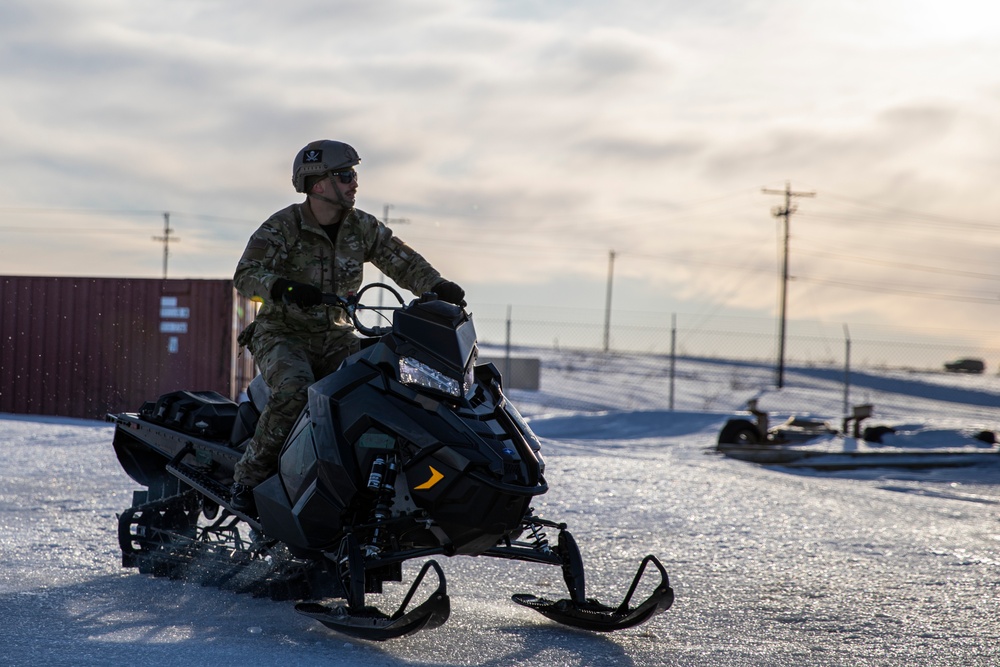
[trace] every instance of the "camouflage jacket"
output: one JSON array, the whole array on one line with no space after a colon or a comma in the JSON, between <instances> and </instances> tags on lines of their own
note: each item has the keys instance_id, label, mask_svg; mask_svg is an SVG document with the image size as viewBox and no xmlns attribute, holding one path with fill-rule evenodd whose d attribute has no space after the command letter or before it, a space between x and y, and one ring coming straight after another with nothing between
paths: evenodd
<instances>
[{"instance_id":1,"label":"camouflage jacket","mask_svg":"<svg viewBox=\"0 0 1000 667\"><path fill-rule=\"evenodd\" d=\"M234 278L236 290L245 297L264 302L256 317L258 328L277 333L313 333L337 328L348 329L352 327L343 309L322 305L306 309L274 301L270 295L272 285L280 278L311 284L325 292L345 295L360 289L364 262L369 261L400 286L418 295L430 290L441 278L440 274L421 256L394 235L390 229L372 215L353 208L339 225L334 244L303 201L279 211L265 221L251 237L237 267Z\"/></svg>"}]
</instances>

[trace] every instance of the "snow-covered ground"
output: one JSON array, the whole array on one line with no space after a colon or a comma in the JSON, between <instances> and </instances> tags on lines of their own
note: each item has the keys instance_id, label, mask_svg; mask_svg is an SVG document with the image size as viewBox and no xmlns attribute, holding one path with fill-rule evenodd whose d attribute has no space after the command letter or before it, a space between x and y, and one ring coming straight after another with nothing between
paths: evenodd
<instances>
[{"instance_id":1,"label":"snow-covered ground","mask_svg":"<svg viewBox=\"0 0 1000 667\"><path fill-rule=\"evenodd\" d=\"M508 600L513 592L561 594L556 568L469 558L440 559L448 577L453 615L442 628L379 644L344 639L280 603L153 577L120 568L115 513L128 507L135 484L121 471L111 448L110 424L0 414L0 665L184 664L189 665L543 666L600 665L1000 665L1000 465L915 471L875 469L829 473L757 466L721 456L713 450L720 426L752 396L778 420L791 413L808 414L839 424L843 402L842 373L834 370L789 368L783 390L772 389L773 369L751 365L723 367L719 362L679 361L675 383L675 410L668 410L669 383L663 359L579 354L544 358L541 392L510 392L543 441L550 492L535 503L540 515L569 523L584 553L590 594L617 603L643 554L656 553L666 566L678 597L673 608L646 625L606 636L563 628ZM852 376L851 403L873 402L876 423L901 426L927 446L967 439L969 432L1000 429L1000 377L868 372Z\"/></svg>"}]
</instances>

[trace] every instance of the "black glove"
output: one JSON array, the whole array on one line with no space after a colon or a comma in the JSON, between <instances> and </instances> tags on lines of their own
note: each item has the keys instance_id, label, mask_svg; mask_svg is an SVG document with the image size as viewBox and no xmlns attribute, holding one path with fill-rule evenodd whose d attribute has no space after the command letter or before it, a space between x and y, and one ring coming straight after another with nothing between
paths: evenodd
<instances>
[{"instance_id":1,"label":"black glove","mask_svg":"<svg viewBox=\"0 0 1000 667\"><path fill-rule=\"evenodd\" d=\"M455 283L450 281L442 280L435 285L431 291L437 294L440 299L459 306L463 307L467 305L464 299L465 292L460 286Z\"/></svg>"},{"instance_id":2,"label":"black glove","mask_svg":"<svg viewBox=\"0 0 1000 667\"><path fill-rule=\"evenodd\" d=\"M315 286L285 279L280 277L274 284L271 291L272 298L276 301L280 300L287 304L293 304L303 308L319 305L322 301L322 291Z\"/></svg>"}]
</instances>

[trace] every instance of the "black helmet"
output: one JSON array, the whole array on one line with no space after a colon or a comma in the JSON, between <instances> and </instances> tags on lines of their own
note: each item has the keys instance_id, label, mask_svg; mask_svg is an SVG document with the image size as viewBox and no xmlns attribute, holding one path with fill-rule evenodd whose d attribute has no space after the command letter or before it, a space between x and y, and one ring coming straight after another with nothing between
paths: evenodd
<instances>
[{"instance_id":1,"label":"black helmet","mask_svg":"<svg viewBox=\"0 0 1000 667\"><path fill-rule=\"evenodd\" d=\"M337 141L327 140L318 140L310 143L299 151L296 156L293 165L292 183L297 192L306 192L306 177L324 174L325 172L346 170L360 163L360 158L356 150L348 144Z\"/></svg>"}]
</instances>

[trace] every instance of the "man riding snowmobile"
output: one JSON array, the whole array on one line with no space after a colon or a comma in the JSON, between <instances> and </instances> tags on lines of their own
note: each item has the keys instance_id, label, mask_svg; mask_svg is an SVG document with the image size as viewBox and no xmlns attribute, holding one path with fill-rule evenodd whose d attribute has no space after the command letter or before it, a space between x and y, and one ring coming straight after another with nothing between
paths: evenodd
<instances>
[{"instance_id":1,"label":"man riding snowmobile","mask_svg":"<svg viewBox=\"0 0 1000 667\"><path fill-rule=\"evenodd\" d=\"M255 515L253 488L275 471L279 451L307 399L307 388L316 380L333 372L347 356L359 350L359 341L343 308L321 306L323 292L348 295L361 287L363 263L370 262L398 284L416 294L433 291L443 300L464 306L464 290L453 282L443 280L439 272L374 216L354 207L359 182L355 168L361 161L356 149L345 143L321 139L310 143L297 152L293 163L292 182L296 191L306 194L306 200L272 214L251 237L237 267L233 281L240 294L263 303L254 323L240 336L240 343L247 345L271 393L252 439L235 469L232 496L233 508Z\"/></svg>"}]
</instances>

